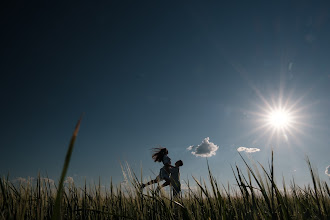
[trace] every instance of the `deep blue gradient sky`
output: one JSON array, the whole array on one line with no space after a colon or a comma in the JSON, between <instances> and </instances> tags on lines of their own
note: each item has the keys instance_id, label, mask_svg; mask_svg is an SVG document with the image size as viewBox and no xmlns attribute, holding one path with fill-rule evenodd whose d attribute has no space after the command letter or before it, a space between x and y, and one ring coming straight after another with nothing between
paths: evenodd
<instances>
[{"instance_id":1,"label":"deep blue gradient sky","mask_svg":"<svg viewBox=\"0 0 330 220\"><path fill-rule=\"evenodd\" d=\"M27 2L3 7L1 14L2 38L1 42L0 119L1 149L0 174L5 175L9 172L12 179L48 173L49 178L58 179L69 141L75 125L81 113L85 113L72 158L68 174L78 182L86 177L88 181L97 181L99 176L105 183L112 177L116 184L123 180L120 162L127 161L137 173L143 165L145 179L159 171L160 165L152 162L150 148L160 145L168 147L172 160L183 159L184 165L181 170L182 178L207 177L206 158L193 156L187 147L200 144L207 137L219 148L214 156L208 158L212 170L221 183L233 180L230 165L243 165L237 151L238 147L259 148L259 152L241 155L252 158L267 165L272 147L275 155L275 171L280 182L283 174L289 180L293 175L297 183L304 184L310 182L307 166L304 160L307 154L324 180L329 177L323 172L330 163L330 61L330 5L325 1L321 3L299 1L253 2L248 1L195 3L167 1L110 1L111 3L84 1L61 4L49 1L39 4ZM287 140L282 136L270 139L270 133L264 133L265 128L255 131L261 124L259 114L265 113L266 102L277 104L279 97L288 102L289 107L297 102L293 109L297 117L297 125L287 133Z\"/></svg>"}]
</instances>

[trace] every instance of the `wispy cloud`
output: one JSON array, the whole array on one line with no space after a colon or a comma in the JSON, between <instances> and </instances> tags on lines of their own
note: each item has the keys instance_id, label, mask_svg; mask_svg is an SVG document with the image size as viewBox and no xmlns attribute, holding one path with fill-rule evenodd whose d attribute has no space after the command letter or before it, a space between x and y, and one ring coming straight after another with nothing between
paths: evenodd
<instances>
[{"instance_id":1,"label":"wispy cloud","mask_svg":"<svg viewBox=\"0 0 330 220\"><path fill-rule=\"evenodd\" d=\"M41 178L41 180L42 180L48 184L49 183L51 185L55 185L55 183L53 179L47 178Z\"/></svg>"},{"instance_id":2,"label":"wispy cloud","mask_svg":"<svg viewBox=\"0 0 330 220\"><path fill-rule=\"evenodd\" d=\"M15 182L26 183L27 181L27 179L22 177L19 177L13 180Z\"/></svg>"},{"instance_id":3,"label":"wispy cloud","mask_svg":"<svg viewBox=\"0 0 330 220\"><path fill-rule=\"evenodd\" d=\"M64 183L69 184L73 184L74 182L74 181L73 177L68 176L64 182Z\"/></svg>"},{"instance_id":4,"label":"wispy cloud","mask_svg":"<svg viewBox=\"0 0 330 220\"><path fill-rule=\"evenodd\" d=\"M327 168L326 166L325 174L329 176L330 176L330 164Z\"/></svg>"},{"instance_id":5,"label":"wispy cloud","mask_svg":"<svg viewBox=\"0 0 330 220\"><path fill-rule=\"evenodd\" d=\"M260 151L260 149L258 148L253 148L239 147L237 150L237 151L242 152L243 151L247 153L254 153Z\"/></svg>"},{"instance_id":6,"label":"wispy cloud","mask_svg":"<svg viewBox=\"0 0 330 220\"><path fill-rule=\"evenodd\" d=\"M13 183L30 184L34 184L39 180L39 176L38 178L30 177L25 178L23 177L17 177L17 178L13 180ZM50 184L51 186L55 185L55 181L52 179L48 178L40 177L40 181L43 183Z\"/></svg>"},{"instance_id":7,"label":"wispy cloud","mask_svg":"<svg viewBox=\"0 0 330 220\"><path fill-rule=\"evenodd\" d=\"M214 155L216 155L216 151L218 150L219 146L218 146L213 143L209 141L209 137L206 137L202 142L200 145L195 146L193 145L188 147L187 150L192 151L191 153L197 157L199 156L202 157L210 157Z\"/></svg>"},{"instance_id":8,"label":"wispy cloud","mask_svg":"<svg viewBox=\"0 0 330 220\"><path fill-rule=\"evenodd\" d=\"M13 182L20 183L24 183L24 184L28 183L32 183L34 179L33 177L29 177L25 178L21 177L17 177L17 178L13 180Z\"/></svg>"},{"instance_id":9,"label":"wispy cloud","mask_svg":"<svg viewBox=\"0 0 330 220\"><path fill-rule=\"evenodd\" d=\"M197 192L198 191L198 187L196 185L192 186L190 184L189 188L188 185L183 183L181 185L181 190L184 191L188 191L186 192L190 191Z\"/></svg>"}]
</instances>

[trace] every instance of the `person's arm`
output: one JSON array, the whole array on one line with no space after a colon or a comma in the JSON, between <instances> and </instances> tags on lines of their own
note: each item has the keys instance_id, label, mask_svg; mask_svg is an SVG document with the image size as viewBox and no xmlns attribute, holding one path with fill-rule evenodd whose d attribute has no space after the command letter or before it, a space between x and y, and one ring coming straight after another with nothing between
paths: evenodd
<instances>
[{"instance_id":1,"label":"person's arm","mask_svg":"<svg viewBox=\"0 0 330 220\"><path fill-rule=\"evenodd\" d=\"M170 168L174 168L175 167L169 164L165 164L165 166L167 169L168 172Z\"/></svg>"}]
</instances>

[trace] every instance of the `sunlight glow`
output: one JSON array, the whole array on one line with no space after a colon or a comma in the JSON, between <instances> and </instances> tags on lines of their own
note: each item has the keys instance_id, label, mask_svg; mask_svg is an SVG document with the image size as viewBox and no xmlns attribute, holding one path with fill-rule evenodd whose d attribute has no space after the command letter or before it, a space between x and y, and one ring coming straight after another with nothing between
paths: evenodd
<instances>
[{"instance_id":1,"label":"sunlight glow","mask_svg":"<svg viewBox=\"0 0 330 220\"><path fill-rule=\"evenodd\" d=\"M313 138L305 130L313 126L307 122L311 117L308 113L308 108L313 104L311 103L307 104L305 98L311 90L311 88L302 94L295 94L294 90L289 91L285 89L286 79L281 75L278 90L276 90L269 88L263 86L261 91L248 77L245 70L238 64L232 63L233 67L241 74L245 76L248 84L255 94L260 100L254 103L255 109L251 110L243 109L243 114L254 122L254 128L246 132L243 136L244 137L254 136L252 143L255 144L261 144L265 146L298 146L303 145L302 139L307 138ZM272 94L265 94L266 90L273 91ZM292 64L290 61L289 69L291 72Z\"/></svg>"},{"instance_id":2,"label":"sunlight glow","mask_svg":"<svg viewBox=\"0 0 330 220\"><path fill-rule=\"evenodd\" d=\"M257 109L253 111L249 111L248 114L252 116L256 123L256 127L248 132L245 136L256 135L252 143L262 143L266 146L292 146L292 144L298 145L302 144L301 140L302 136L307 138L308 134L304 132L305 128L311 126L306 121L308 117L305 112L308 106L306 104L302 105L303 96L295 100L291 99L290 95L285 95L281 92L275 97L264 97L256 88L256 92L262 102L260 103L256 103Z\"/></svg>"},{"instance_id":3,"label":"sunlight glow","mask_svg":"<svg viewBox=\"0 0 330 220\"><path fill-rule=\"evenodd\" d=\"M291 115L287 110L283 109L278 109L270 112L268 116L268 122L270 126L272 126L277 129L283 129L287 128L291 125L292 119Z\"/></svg>"},{"instance_id":4,"label":"sunlight glow","mask_svg":"<svg viewBox=\"0 0 330 220\"><path fill-rule=\"evenodd\" d=\"M294 102L290 101L288 96L287 100L283 100L283 96L281 94L277 99L273 98L267 99L262 96L260 97L263 102L263 105L259 105L259 111L253 112L251 113L257 117L257 122L259 125L253 130L249 133L258 133L257 139L256 137L254 141L257 142L264 137L267 137L266 145L271 145L283 146L284 142L286 144L294 143L300 145L300 136L307 136L302 129L307 126L304 122L306 115L302 115L305 106L299 106L300 98Z\"/></svg>"}]
</instances>

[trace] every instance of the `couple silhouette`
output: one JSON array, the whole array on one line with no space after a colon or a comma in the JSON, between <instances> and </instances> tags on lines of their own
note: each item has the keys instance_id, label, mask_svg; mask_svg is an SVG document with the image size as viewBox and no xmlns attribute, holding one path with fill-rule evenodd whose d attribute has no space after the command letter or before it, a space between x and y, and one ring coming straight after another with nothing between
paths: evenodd
<instances>
[{"instance_id":1,"label":"couple silhouette","mask_svg":"<svg viewBox=\"0 0 330 220\"><path fill-rule=\"evenodd\" d=\"M157 191L166 186L171 185L173 192L173 196L177 197L178 196L179 196L181 191L180 174L180 167L184 165L183 164L182 160L180 160L176 161L175 166L171 166L171 160L168 156L168 152L167 148L164 148L161 147L157 148L153 148L152 151L153 149L152 159L156 162L162 162L163 166L160 170L159 175L154 179L144 184L144 182L141 186L142 189L147 186L153 184L158 183L161 181L165 181L163 184L158 186L156 190Z\"/></svg>"}]
</instances>

